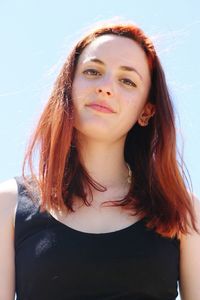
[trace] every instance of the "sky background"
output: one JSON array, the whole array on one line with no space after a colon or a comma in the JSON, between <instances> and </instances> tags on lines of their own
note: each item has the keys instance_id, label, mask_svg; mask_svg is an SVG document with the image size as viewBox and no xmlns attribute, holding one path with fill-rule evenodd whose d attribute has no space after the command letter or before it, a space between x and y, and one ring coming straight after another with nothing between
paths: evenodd
<instances>
[{"instance_id":1,"label":"sky background","mask_svg":"<svg viewBox=\"0 0 200 300\"><path fill-rule=\"evenodd\" d=\"M53 83L72 45L85 30L90 27L93 23L117 16L123 20L129 20L140 26L153 40L164 69L175 109L178 144L179 150L183 149L183 157L192 181L194 193L200 198L199 172L200 128L200 47L199 37L200 32L199 0L181 1L170 0L166 1L131 0L121 1L114 0L86 1L16 0L18 1L0 0L0 33L1 41L0 54L0 144L0 182L21 174L21 166L25 149L30 135L35 125L52 88Z\"/></svg>"},{"instance_id":2,"label":"sky background","mask_svg":"<svg viewBox=\"0 0 200 300\"><path fill-rule=\"evenodd\" d=\"M179 151L183 153L184 160L192 181L194 193L200 197L199 173L200 127L200 61L199 57L200 49L199 37L200 33L199 1L172 1L136 1L132 0L120 1L115 0L107 1L66 1L36 0L32 1L18 0L0 0L0 35L1 39L0 56L0 144L0 182L21 173L21 166L24 153L30 135L49 96L54 81L71 47L81 34L95 23L109 18L118 17L124 20L130 20L138 25L152 38L163 65L174 105L176 117L177 134Z\"/></svg>"}]
</instances>

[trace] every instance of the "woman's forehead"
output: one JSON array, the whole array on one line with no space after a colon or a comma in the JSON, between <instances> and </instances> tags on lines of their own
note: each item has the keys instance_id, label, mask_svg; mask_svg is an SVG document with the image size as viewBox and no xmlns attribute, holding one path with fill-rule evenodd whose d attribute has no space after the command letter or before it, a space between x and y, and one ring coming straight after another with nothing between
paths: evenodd
<instances>
[{"instance_id":1,"label":"woman's forehead","mask_svg":"<svg viewBox=\"0 0 200 300\"><path fill-rule=\"evenodd\" d=\"M107 34L102 36L98 37L94 40L88 45L86 47L83 51L79 58L80 62L87 61L89 57L95 57L101 59L108 57L109 59L113 58L114 59L127 60L131 60L135 58L136 57L141 60L142 59L146 60L146 56L143 50L138 43L129 38L117 36L113 34Z\"/></svg>"},{"instance_id":2,"label":"woman's forehead","mask_svg":"<svg viewBox=\"0 0 200 300\"><path fill-rule=\"evenodd\" d=\"M107 34L96 38L88 45L86 47L83 51L81 55L82 59L85 59L85 57L89 56L105 54L109 54L113 55L118 53L124 55L126 54L130 56L135 54L137 55L139 51L141 55L145 53L144 52L142 48L138 45L138 43L129 38L125 37L121 37L113 34Z\"/></svg>"},{"instance_id":3,"label":"woman's forehead","mask_svg":"<svg viewBox=\"0 0 200 300\"><path fill-rule=\"evenodd\" d=\"M114 66L118 67L123 66L135 67L145 77L149 77L149 68L146 55L144 51L138 43L130 38L118 36L113 34L108 34L98 37L93 41L85 48L80 56L79 60L79 64L84 64L97 61L102 61L105 65Z\"/></svg>"}]
</instances>

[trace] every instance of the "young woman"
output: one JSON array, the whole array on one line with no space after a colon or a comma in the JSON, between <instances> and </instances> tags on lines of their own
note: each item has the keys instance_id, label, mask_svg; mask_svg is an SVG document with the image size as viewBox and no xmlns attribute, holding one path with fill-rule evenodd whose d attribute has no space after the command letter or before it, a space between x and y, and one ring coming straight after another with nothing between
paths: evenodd
<instances>
[{"instance_id":1,"label":"young woman","mask_svg":"<svg viewBox=\"0 0 200 300\"><path fill-rule=\"evenodd\" d=\"M24 159L22 175L2 183L0 190L0 242L1 246L0 259L0 299L13 300L16 291L18 300L116 299L153 300L174 300L177 295L177 283L179 282L182 300L200 300L199 278L200 268L200 213L199 202L187 189L183 170L179 166L177 157L175 124L172 104L168 92L164 74L152 42L141 30L132 24L112 24L94 29L79 41L69 55L57 79L49 100L42 114ZM35 149L39 149L39 159L38 170L34 172L33 157ZM30 175L25 177L26 162L30 168Z\"/></svg>"}]
</instances>

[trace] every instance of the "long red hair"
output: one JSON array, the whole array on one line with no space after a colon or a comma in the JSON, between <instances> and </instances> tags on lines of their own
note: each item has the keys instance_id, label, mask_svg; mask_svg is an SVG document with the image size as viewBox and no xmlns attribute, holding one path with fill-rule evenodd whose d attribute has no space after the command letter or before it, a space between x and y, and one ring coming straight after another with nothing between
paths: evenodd
<instances>
[{"instance_id":1,"label":"long red hair","mask_svg":"<svg viewBox=\"0 0 200 300\"><path fill-rule=\"evenodd\" d=\"M29 179L37 184L40 197L41 210L59 209L72 211L73 195L80 197L86 205L90 205L87 200L86 185L91 193L91 186L102 192L106 189L91 178L80 161L76 146L76 131L74 127L74 115L72 93L72 84L78 60L84 48L100 35L111 34L128 38L137 42L142 48L146 54L151 74L151 86L147 100L155 105L156 113L150 120L148 126L142 128L137 122L127 134L124 152L126 162L130 165L134 175L134 181L127 195L119 201L111 201L110 205L123 206L133 212L147 218L147 227L154 229L163 236L174 237L180 232L184 234L189 232L190 227L197 231L195 214L191 195L186 185L188 182L184 170L183 159L179 154L176 145L176 139L175 120L172 103L168 91L164 73L152 42L141 29L132 24L123 24L119 23L100 27L89 33L80 40L71 51L58 76L47 104L42 113L25 154L22 170L23 177L28 188L31 187ZM38 171L33 170L33 154L38 145L39 147L39 154ZM26 163L30 170L30 177L25 175ZM180 161L176 158L180 156Z\"/></svg>"}]
</instances>

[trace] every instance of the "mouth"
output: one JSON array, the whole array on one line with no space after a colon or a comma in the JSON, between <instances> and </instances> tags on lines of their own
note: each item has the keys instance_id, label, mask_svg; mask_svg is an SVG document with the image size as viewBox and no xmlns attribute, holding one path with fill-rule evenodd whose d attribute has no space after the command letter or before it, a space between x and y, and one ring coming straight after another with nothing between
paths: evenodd
<instances>
[{"instance_id":1,"label":"mouth","mask_svg":"<svg viewBox=\"0 0 200 300\"><path fill-rule=\"evenodd\" d=\"M85 105L88 107L94 110L105 113L114 113L114 111L110 108L106 106L104 106L97 104L88 104L90 105Z\"/></svg>"}]
</instances>

